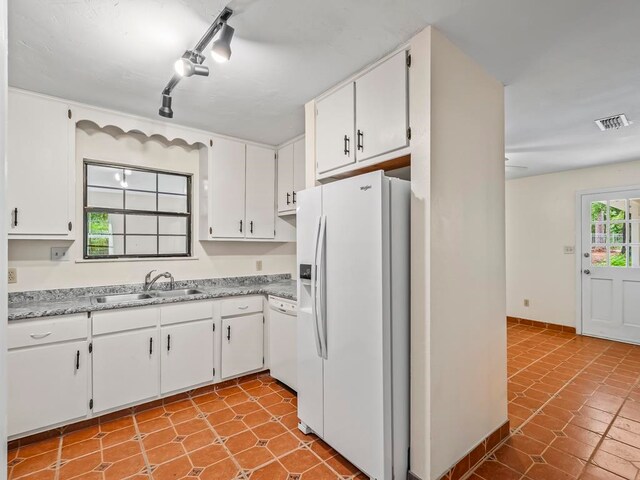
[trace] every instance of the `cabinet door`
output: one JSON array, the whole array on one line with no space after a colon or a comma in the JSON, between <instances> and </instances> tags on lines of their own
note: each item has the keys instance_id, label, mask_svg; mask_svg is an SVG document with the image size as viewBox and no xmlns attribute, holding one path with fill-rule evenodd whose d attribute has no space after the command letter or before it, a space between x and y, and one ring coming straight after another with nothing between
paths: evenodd
<instances>
[{"instance_id":1,"label":"cabinet door","mask_svg":"<svg viewBox=\"0 0 640 480\"><path fill-rule=\"evenodd\" d=\"M88 414L88 381L90 369L88 363L88 344L85 340L67 343L47 345L9 351L7 357L8 387L8 435L14 435L84 417Z\"/></svg>"},{"instance_id":2,"label":"cabinet door","mask_svg":"<svg viewBox=\"0 0 640 480\"><path fill-rule=\"evenodd\" d=\"M222 320L222 357L221 372L222 378L228 378L256 370L264 366L263 346L264 332L263 313L227 318Z\"/></svg>"},{"instance_id":3,"label":"cabinet door","mask_svg":"<svg viewBox=\"0 0 640 480\"><path fill-rule=\"evenodd\" d=\"M407 78L406 52L403 50L361 77L356 82L356 160L361 161L408 146L408 138L407 133L408 119Z\"/></svg>"},{"instance_id":4,"label":"cabinet door","mask_svg":"<svg viewBox=\"0 0 640 480\"><path fill-rule=\"evenodd\" d=\"M246 238L274 239L275 233L275 152L271 149L255 146L247 145L246 168Z\"/></svg>"},{"instance_id":5,"label":"cabinet door","mask_svg":"<svg viewBox=\"0 0 640 480\"><path fill-rule=\"evenodd\" d=\"M294 177L294 147L292 143L278 150L278 213L290 212L294 209L293 205Z\"/></svg>"},{"instance_id":6,"label":"cabinet door","mask_svg":"<svg viewBox=\"0 0 640 480\"><path fill-rule=\"evenodd\" d=\"M73 172L70 167L69 150L69 130L72 122L68 117L68 105L61 102L19 92L11 91L8 96L7 131L7 206L10 211L11 224L8 233L10 237L14 235L54 236L70 236L69 223L71 219L72 178Z\"/></svg>"},{"instance_id":7,"label":"cabinet door","mask_svg":"<svg viewBox=\"0 0 640 480\"><path fill-rule=\"evenodd\" d=\"M316 105L316 149L317 173L321 174L354 163L355 159L354 118L354 84L350 83L330 95L318 101Z\"/></svg>"},{"instance_id":8,"label":"cabinet door","mask_svg":"<svg viewBox=\"0 0 640 480\"><path fill-rule=\"evenodd\" d=\"M212 150L212 177L209 182L210 188L212 235L217 238L243 238L245 234L244 216L245 210L245 144L239 142L223 139L214 139Z\"/></svg>"},{"instance_id":9,"label":"cabinet door","mask_svg":"<svg viewBox=\"0 0 640 480\"><path fill-rule=\"evenodd\" d=\"M306 146L304 137L293 144L293 176L294 204L297 204L297 193L305 188L306 179L305 178L305 160L306 156L305 151Z\"/></svg>"},{"instance_id":10,"label":"cabinet door","mask_svg":"<svg viewBox=\"0 0 640 480\"><path fill-rule=\"evenodd\" d=\"M213 339L213 319L162 327L161 332L162 339L161 368L161 393L164 394L213 381L214 354Z\"/></svg>"},{"instance_id":11,"label":"cabinet door","mask_svg":"<svg viewBox=\"0 0 640 480\"><path fill-rule=\"evenodd\" d=\"M93 338L93 385L94 413L102 412L156 397L160 394L159 375L159 368L158 337L156 328L101 336Z\"/></svg>"}]
</instances>

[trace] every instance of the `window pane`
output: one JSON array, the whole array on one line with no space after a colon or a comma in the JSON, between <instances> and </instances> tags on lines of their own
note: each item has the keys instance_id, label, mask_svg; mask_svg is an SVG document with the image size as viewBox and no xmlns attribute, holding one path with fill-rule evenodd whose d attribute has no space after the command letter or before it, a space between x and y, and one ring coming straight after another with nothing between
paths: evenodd
<instances>
[{"instance_id":1,"label":"window pane","mask_svg":"<svg viewBox=\"0 0 640 480\"><path fill-rule=\"evenodd\" d=\"M627 240L631 243L640 243L640 222L631 222L628 227L629 232L628 236L629 240Z\"/></svg>"},{"instance_id":2,"label":"window pane","mask_svg":"<svg viewBox=\"0 0 640 480\"><path fill-rule=\"evenodd\" d=\"M629 248L629 261L628 265L631 267L635 267L636 268L640 267L640 246L636 245L633 245L627 248Z\"/></svg>"},{"instance_id":3,"label":"window pane","mask_svg":"<svg viewBox=\"0 0 640 480\"><path fill-rule=\"evenodd\" d=\"M615 267L627 267L626 254L626 248L623 246L611 246L609 250L610 262L610 266Z\"/></svg>"},{"instance_id":4,"label":"window pane","mask_svg":"<svg viewBox=\"0 0 640 480\"><path fill-rule=\"evenodd\" d=\"M606 246L593 246L591 250L591 264L594 266L607 266L607 255Z\"/></svg>"},{"instance_id":5,"label":"window pane","mask_svg":"<svg viewBox=\"0 0 640 480\"><path fill-rule=\"evenodd\" d=\"M127 190L126 193L126 208L129 210L156 211L156 194L154 193L139 192Z\"/></svg>"},{"instance_id":6,"label":"window pane","mask_svg":"<svg viewBox=\"0 0 640 480\"><path fill-rule=\"evenodd\" d=\"M120 235L89 235L87 239L87 256L99 256L120 255L124 255L124 236Z\"/></svg>"},{"instance_id":7,"label":"window pane","mask_svg":"<svg viewBox=\"0 0 640 480\"><path fill-rule=\"evenodd\" d=\"M102 186L116 188L122 188L121 184L123 177L123 169L121 168L92 165L87 165L87 185L98 186Z\"/></svg>"},{"instance_id":8,"label":"window pane","mask_svg":"<svg viewBox=\"0 0 640 480\"><path fill-rule=\"evenodd\" d=\"M91 212L87 214L87 231L89 235L123 234L124 232L123 215L103 212Z\"/></svg>"},{"instance_id":9,"label":"window pane","mask_svg":"<svg viewBox=\"0 0 640 480\"><path fill-rule=\"evenodd\" d=\"M640 220L640 199L629 199L629 219L632 220Z\"/></svg>"},{"instance_id":10,"label":"window pane","mask_svg":"<svg viewBox=\"0 0 640 480\"><path fill-rule=\"evenodd\" d=\"M125 188L155 192L156 190L156 174L151 172L144 172L133 170L124 169L124 172L126 180L127 187Z\"/></svg>"},{"instance_id":11,"label":"window pane","mask_svg":"<svg viewBox=\"0 0 640 480\"><path fill-rule=\"evenodd\" d=\"M607 227L606 223L596 223L591 225L591 244L606 244L607 239L606 231L607 233Z\"/></svg>"},{"instance_id":12,"label":"window pane","mask_svg":"<svg viewBox=\"0 0 640 480\"><path fill-rule=\"evenodd\" d=\"M153 215L127 215L126 217L127 235L135 234L150 235L155 235L158 233L157 224L157 216Z\"/></svg>"},{"instance_id":13,"label":"window pane","mask_svg":"<svg viewBox=\"0 0 640 480\"><path fill-rule=\"evenodd\" d=\"M152 255L157 254L157 236L145 236L127 235L126 240L126 255Z\"/></svg>"},{"instance_id":14,"label":"window pane","mask_svg":"<svg viewBox=\"0 0 640 480\"><path fill-rule=\"evenodd\" d=\"M159 236L159 254L187 254L187 236Z\"/></svg>"},{"instance_id":15,"label":"window pane","mask_svg":"<svg viewBox=\"0 0 640 480\"><path fill-rule=\"evenodd\" d=\"M166 212L187 213L187 197L179 195L170 195L158 194L158 210Z\"/></svg>"},{"instance_id":16,"label":"window pane","mask_svg":"<svg viewBox=\"0 0 640 480\"><path fill-rule=\"evenodd\" d=\"M625 243L626 235L626 223L611 223L609 228L610 232L609 239L610 237L609 243L616 244L620 244Z\"/></svg>"},{"instance_id":17,"label":"window pane","mask_svg":"<svg viewBox=\"0 0 640 480\"><path fill-rule=\"evenodd\" d=\"M187 193L187 177L178 175L164 174L158 174L158 192L172 193L186 195Z\"/></svg>"},{"instance_id":18,"label":"window pane","mask_svg":"<svg viewBox=\"0 0 640 480\"><path fill-rule=\"evenodd\" d=\"M607 206L606 202L602 201L596 202L591 202L591 220L595 222L598 221L606 221L607 217L606 212L607 214Z\"/></svg>"},{"instance_id":19,"label":"window pane","mask_svg":"<svg viewBox=\"0 0 640 480\"><path fill-rule=\"evenodd\" d=\"M186 235L187 231L187 218L183 217L177 217L159 216L159 234L180 235Z\"/></svg>"},{"instance_id":20,"label":"window pane","mask_svg":"<svg viewBox=\"0 0 640 480\"><path fill-rule=\"evenodd\" d=\"M622 199L623 200L612 200L608 203L610 204L609 209L609 218L611 221L620 220L627 220L626 211L626 200Z\"/></svg>"},{"instance_id":21,"label":"window pane","mask_svg":"<svg viewBox=\"0 0 640 480\"><path fill-rule=\"evenodd\" d=\"M94 207L121 209L123 208L123 191L92 187L87 187L87 206Z\"/></svg>"}]
</instances>

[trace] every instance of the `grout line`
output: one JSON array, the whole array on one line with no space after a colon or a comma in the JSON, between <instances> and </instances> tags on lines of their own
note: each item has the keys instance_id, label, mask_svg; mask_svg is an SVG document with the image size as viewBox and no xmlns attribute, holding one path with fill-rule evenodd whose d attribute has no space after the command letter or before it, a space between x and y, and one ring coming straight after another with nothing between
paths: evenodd
<instances>
[{"instance_id":1,"label":"grout line","mask_svg":"<svg viewBox=\"0 0 640 480\"><path fill-rule=\"evenodd\" d=\"M569 339L564 343L555 348L547 353L541 357L533 361L529 364L508 377L507 380L509 380L520 373L537 363L558 350L564 347L574 340L572 337L571 339Z\"/></svg>"},{"instance_id":2,"label":"grout line","mask_svg":"<svg viewBox=\"0 0 640 480\"><path fill-rule=\"evenodd\" d=\"M149 477L153 478L146 450L143 443L140 430L139 429L137 420L135 414L131 414L134 426L143 458L146 466L146 470ZM102 438L100 441L102 442Z\"/></svg>"},{"instance_id":3,"label":"grout line","mask_svg":"<svg viewBox=\"0 0 640 480\"><path fill-rule=\"evenodd\" d=\"M54 480L58 480L60 475L60 463L62 459L61 457L62 453L63 437L64 436L60 435L59 438L58 452L54 474Z\"/></svg>"}]
</instances>

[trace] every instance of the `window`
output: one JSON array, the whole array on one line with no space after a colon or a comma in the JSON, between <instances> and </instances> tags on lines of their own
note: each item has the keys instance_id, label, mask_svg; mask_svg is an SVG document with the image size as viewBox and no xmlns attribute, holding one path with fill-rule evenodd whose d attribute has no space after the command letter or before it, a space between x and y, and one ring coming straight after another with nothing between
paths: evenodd
<instances>
[{"instance_id":1,"label":"window","mask_svg":"<svg viewBox=\"0 0 640 480\"><path fill-rule=\"evenodd\" d=\"M602 267L640 267L640 199L634 198L622 198L608 201L604 200L591 202L591 261L593 266Z\"/></svg>"},{"instance_id":2,"label":"window","mask_svg":"<svg viewBox=\"0 0 640 480\"><path fill-rule=\"evenodd\" d=\"M84 160L84 259L156 257L191 257L191 176L124 166L95 163Z\"/></svg>"}]
</instances>

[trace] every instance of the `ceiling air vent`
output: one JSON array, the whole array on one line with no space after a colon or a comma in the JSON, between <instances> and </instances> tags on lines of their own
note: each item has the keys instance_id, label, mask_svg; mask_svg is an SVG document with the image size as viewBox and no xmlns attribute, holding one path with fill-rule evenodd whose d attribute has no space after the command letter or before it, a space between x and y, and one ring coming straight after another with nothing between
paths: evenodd
<instances>
[{"instance_id":1,"label":"ceiling air vent","mask_svg":"<svg viewBox=\"0 0 640 480\"><path fill-rule=\"evenodd\" d=\"M596 125L598 126L601 131L616 129L629 126L629 122L624 114L621 114L596 120L595 121Z\"/></svg>"}]
</instances>

